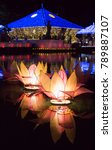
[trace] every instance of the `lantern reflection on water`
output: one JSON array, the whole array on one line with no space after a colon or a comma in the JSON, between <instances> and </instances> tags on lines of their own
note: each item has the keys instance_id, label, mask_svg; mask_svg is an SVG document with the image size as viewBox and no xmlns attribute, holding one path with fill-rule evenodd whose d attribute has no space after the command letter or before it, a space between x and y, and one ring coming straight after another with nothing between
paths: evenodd
<instances>
[{"instance_id":1,"label":"lantern reflection on water","mask_svg":"<svg viewBox=\"0 0 112 150\"><path fill-rule=\"evenodd\" d=\"M46 100L43 94L39 93L34 94L30 92L27 93L23 93L19 99L18 98L18 102L21 101L20 105L21 111L21 117L23 118L27 115L29 111L35 112L36 113L41 111L45 109L46 107L46 102L45 104Z\"/></svg>"},{"instance_id":2,"label":"lantern reflection on water","mask_svg":"<svg viewBox=\"0 0 112 150\"><path fill-rule=\"evenodd\" d=\"M25 93L24 94L20 102L20 110L22 118L23 118L27 115L25 119L25 123L30 122L28 121L36 118L37 120L37 124L41 124L47 122L48 120L49 124L45 124L45 126L42 125L42 126L38 128L36 134L39 130L42 136L42 143L44 143L43 135L49 136L49 135L51 131L52 138L54 142L60 142L56 144L58 144L62 141L63 145L64 144L63 139L60 139L61 137L64 138L64 136L68 138L73 144L73 142L75 138L76 130L75 122L76 120L78 130L77 128L77 133L81 132L80 136L81 137L87 136L82 134L79 123L77 118L73 118L75 114L69 109L71 108L80 118L80 115L84 115L91 112L88 111L92 111L94 110L90 107L94 107L92 102L88 95L89 94L86 94L85 99L83 95L79 98L79 97L74 97L79 94L79 90L81 94L82 92L82 87L84 93L84 87L79 86L81 88L75 88L75 90L73 93L69 90L70 91L65 91L66 87L64 86L61 87L64 89L63 93L59 84L57 88L55 88L56 90L55 94L51 95L52 91L53 83L58 82L58 78L54 76L58 76L59 80L62 81L58 84L62 83L65 85L64 83L67 83L70 77L66 81L65 78L66 78L64 75L60 77L59 72L58 73L54 73L50 79L50 83L52 82L52 87L44 89L48 85L44 85L43 90L44 93L48 96L49 96L49 100L47 96L47 101L48 99L47 107L43 99L41 99L42 95L37 93L33 95L31 94L34 92L39 92L37 91L32 91L32 93ZM8 92L5 87L4 89L1 84L1 87L2 91L0 90L5 96L7 100L13 101L20 96L21 92L23 92L23 88L21 88L21 84L18 84L18 82L10 84L7 85ZM66 104L62 106L61 105L57 106L56 105L50 106L50 99L55 99L56 101L55 102L63 101L64 98L65 101L70 100L71 102L72 97L73 95L73 102L69 105L65 106ZM48 78L48 83L46 79L43 75L42 80L43 78L42 84L43 86L43 82L47 84L49 84L49 80ZM88 129L88 124L86 130L87 131L88 130L88 133L92 131L90 128ZM19 92L14 92L16 91L15 87L17 83L18 88L17 91ZM84 129L83 124L82 122L80 123L85 132L85 127ZM22 129L21 133L22 137L24 135L25 131L24 133ZM35 135L33 139L31 135L31 138L33 142L31 143L35 143L34 142ZM11 85L12 87L12 91L9 91L11 88L8 86ZM37 134L37 136L40 140L40 134ZM49 126L50 126L50 131L50 132L49 132L49 128L45 128ZM41 72L42 75L43 73L46 77L47 76L46 74ZM77 142L78 137L74 143L78 143ZM79 72L77 73L78 77L77 78L79 77ZM4 114L6 114L5 111L6 111L4 108ZM27 135L28 139L27 141L30 141L28 136ZM19 69L21 69L19 66L19 62L18 65ZM3 94L1 94L1 97L3 97ZM67 75L72 74L71 72ZM59 97L58 95L58 90L59 92ZM89 101L86 101L86 97L87 99ZM34 64L34 60L32 64ZM36 80L34 80L33 85L35 81ZM71 83L73 82L75 81L71 81ZM60 87L59 91L58 87ZM17 124L18 126L18 122L17 120ZM31 125L32 127L32 121L31 123ZM13 125L12 123L12 127L13 129ZM66 69L65 65L64 68ZM78 87L78 84L77 85L76 87ZM63 71L63 69L60 70ZM35 75L35 74L36 73L32 74ZM60 99L61 95L63 99L61 97ZM88 138L91 139L91 137ZM52 141L48 142L51 143L51 142ZM60 68L60 63L59 66ZM48 129L47 131L45 130ZM46 141L46 136L45 139Z\"/></svg>"},{"instance_id":3,"label":"lantern reflection on water","mask_svg":"<svg viewBox=\"0 0 112 150\"><path fill-rule=\"evenodd\" d=\"M25 88L27 89L31 89L34 90L39 89L40 82L39 79L40 72L43 71L45 74L47 71L47 65L46 63L44 67L44 64L39 62L36 67L35 63L34 65L33 63L27 70L27 68L23 62L20 63L20 69L18 65L17 66L17 70L18 68L19 75L16 75L19 80L23 83Z\"/></svg>"},{"instance_id":4,"label":"lantern reflection on water","mask_svg":"<svg viewBox=\"0 0 112 150\"><path fill-rule=\"evenodd\" d=\"M66 106L52 106L54 105L51 106L47 109L42 112L37 116L39 116L37 123L38 125L41 124L45 123L50 122L50 129L52 138L55 143L61 138L62 133L64 133L65 132L67 137L71 143L73 143L75 138L76 131L76 127L74 117L72 116L75 116L74 112Z\"/></svg>"}]
</instances>

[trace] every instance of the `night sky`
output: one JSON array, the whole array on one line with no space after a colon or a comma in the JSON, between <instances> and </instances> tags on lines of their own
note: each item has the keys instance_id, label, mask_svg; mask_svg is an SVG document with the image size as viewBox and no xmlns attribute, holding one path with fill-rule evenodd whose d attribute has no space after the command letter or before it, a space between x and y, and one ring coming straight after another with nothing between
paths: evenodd
<instances>
[{"instance_id":1,"label":"night sky","mask_svg":"<svg viewBox=\"0 0 112 150\"><path fill-rule=\"evenodd\" d=\"M3 3L6 8L5 7L5 12L7 11L6 15L5 16L5 22L8 23L16 20L27 15L32 12L37 10L41 8L41 3L43 3L45 8L55 14L59 15L59 16L72 22L84 27L91 25L95 20L95 0L0 0L0 4L2 4Z\"/></svg>"}]
</instances>

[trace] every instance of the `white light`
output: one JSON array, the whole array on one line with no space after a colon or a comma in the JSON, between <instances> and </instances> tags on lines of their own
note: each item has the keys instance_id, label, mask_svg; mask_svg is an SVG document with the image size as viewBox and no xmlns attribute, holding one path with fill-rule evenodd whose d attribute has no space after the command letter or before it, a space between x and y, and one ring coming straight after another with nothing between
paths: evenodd
<instances>
[{"instance_id":1,"label":"white light","mask_svg":"<svg viewBox=\"0 0 112 150\"><path fill-rule=\"evenodd\" d=\"M70 100L59 100L54 99L50 100L51 104L60 105L66 105L71 103Z\"/></svg>"},{"instance_id":2,"label":"white light","mask_svg":"<svg viewBox=\"0 0 112 150\"><path fill-rule=\"evenodd\" d=\"M3 77L3 75L4 74L0 73L0 77Z\"/></svg>"},{"instance_id":3,"label":"white light","mask_svg":"<svg viewBox=\"0 0 112 150\"><path fill-rule=\"evenodd\" d=\"M0 28L4 28L4 26L2 25L0 25Z\"/></svg>"},{"instance_id":4,"label":"white light","mask_svg":"<svg viewBox=\"0 0 112 150\"><path fill-rule=\"evenodd\" d=\"M30 17L32 18L36 17L38 14L34 14Z\"/></svg>"},{"instance_id":5,"label":"white light","mask_svg":"<svg viewBox=\"0 0 112 150\"><path fill-rule=\"evenodd\" d=\"M24 88L30 90L38 90L40 88L36 85L24 85Z\"/></svg>"}]
</instances>

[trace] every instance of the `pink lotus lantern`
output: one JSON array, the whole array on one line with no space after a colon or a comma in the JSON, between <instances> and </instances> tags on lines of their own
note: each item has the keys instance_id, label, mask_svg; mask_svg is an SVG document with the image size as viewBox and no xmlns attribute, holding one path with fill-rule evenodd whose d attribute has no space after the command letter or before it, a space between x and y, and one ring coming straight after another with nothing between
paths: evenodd
<instances>
[{"instance_id":1,"label":"pink lotus lantern","mask_svg":"<svg viewBox=\"0 0 112 150\"><path fill-rule=\"evenodd\" d=\"M7 70L4 65L3 63L2 66L1 66L3 70L4 77L10 81L11 79L11 81L15 81L14 75L16 74L14 73L17 73L16 61L14 59L13 61L8 63L8 65Z\"/></svg>"},{"instance_id":2,"label":"pink lotus lantern","mask_svg":"<svg viewBox=\"0 0 112 150\"><path fill-rule=\"evenodd\" d=\"M28 89L30 89L35 90L40 88L38 87L40 83L39 80L39 76L41 71L43 71L45 74L47 71L47 65L46 63L44 67L44 64L39 62L37 66L34 64L32 64L27 70L27 68L23 62L21 62L20 64L20 68L17 64L17 70L18 68L19 75L17 75L17 78L23 83L25 88Z\"/></svg>"},{"instance_id":3,"label":"pink lotus lantern","mask_svg":"<svg viewBox=\"0 0 112 150\"><path fill-rule=\"evenodd\" d=\"M83 87L82 88L82 84L78 84L77 81L77 79L75 71L72 72L68 79L67 80L67 76L62 66L61 67L58 73L56 71L53 75L52 78L51 78L44 73L42 71L40 75L40 80L42 87L43 92L49 97L52 98L51 101L52 104L68 104L72 101L69 100L72 99L74 97L83 93L91 92L93 92Z\"/></svg>"},{"instance_id":4,"label":"pink lotus lantern","mask_svg":"<svg viewBox=\"0 0 112 150\"><path fill-rule=\"evenodd\" d=\"M76 126L75 121L73 116L75 116L74 112L73 112L66 106L50 106L49 108L45 110L40 114L39 113L39 118L37 123L37 127L40 123L41 124L45 123L50 122L50 126L51 134L52 138L55 143L59 140L62 134L63 133L65 132L67 137L71 143L73 143L75 138L76 130Z\"/></svg>"}]
</instances>

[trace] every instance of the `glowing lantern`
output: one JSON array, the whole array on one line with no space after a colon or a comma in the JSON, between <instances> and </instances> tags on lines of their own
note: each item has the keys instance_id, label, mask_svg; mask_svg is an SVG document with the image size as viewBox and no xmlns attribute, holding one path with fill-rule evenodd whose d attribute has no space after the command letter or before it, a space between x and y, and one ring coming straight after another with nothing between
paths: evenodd
<instances>
[{"instance_id":1,"label":"glowing lantern","mask_svg":"<svg viewBox=\"0 0 112 150\"><path fill-rule=\"evenodd\" d=\"M50 106L49 109L46 110L42 112L39 116L38 123L37 121L38 125L41 124L45 123L50 121L50 125L51 135L54 142L57 142L60 138L63 132L65 132L67 137L71 143L73 143L75 138L76 130L76 126L75 121L73 117L73 115L76 115L66 106Z\"/></svg>"},{"instance_id":2,"label":"glowing lantern","mask_svg":"<svg viewBox=\"0 0 112 150\"><path fill-rule=\"evenodd\" d=\"M44 64L39 62L37 66L34 64L32 64L27 70L27 68L23 62L20 63L20 69L18 65L17 66L17 70L18 68L19 75L17 75L17 77L24 85L26 89L32 89L34 90L40 88L38 87L40 83L39 80L39 76L41 71L43 71L45 74L47 71L47 65L46 63L44 67Z\"/></svg>"},{"instance_id":3,"label":"glowing lantern","mask_svg":"<svg viewBox=\"0 0 112 150\"><path fill-rule=\"evenodd\" d=\"M14 59L13 61L8 63L8 67L6 69L4 65L1 66L3 70L4 76L6 79L8 79L8 81L17 81L17 79L15 79L15 73L17 73L16 63ZM13 59L13 56L10 59ZM8 68L8 69L7 69Z\"/></svg>"},{"instance_id":4,"label":"glowing lantern","mask_svg":"<svg viewBox=\"0 0 112 150\"><path fill-rule=\"evenodd\" d=\"M67 80L67 76L62 66L61 67L58 73L56 71L53 75L52 78L48 77L47 75L42 72L41 71L40 77L40 81L42 85L42 89L45 94L49 97L52 98L51 103L54 104L68 104L70 103L70 99L80 94L84 93L91 92L91 91L83 87L80 86L83 84L77 84L77 79L75 71L74 70L68 79Z\"/></svg>"}]
</instances>

